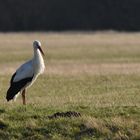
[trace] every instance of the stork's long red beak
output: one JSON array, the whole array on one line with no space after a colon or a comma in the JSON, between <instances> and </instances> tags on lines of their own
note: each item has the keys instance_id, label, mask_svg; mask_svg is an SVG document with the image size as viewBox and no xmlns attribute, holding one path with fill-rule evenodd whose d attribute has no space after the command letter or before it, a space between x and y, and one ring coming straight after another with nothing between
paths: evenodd
<instances>
[{"instance_id":1,"label":"stork's long red beak","mask_svg":"<svg viewBox=\"0 0 140 140\"><path fill-rule=\"evenodd\" d=\"M45 55L41 47L39 45L38 48L43 56L45 56Z\"/></svg>"}]
</instances>

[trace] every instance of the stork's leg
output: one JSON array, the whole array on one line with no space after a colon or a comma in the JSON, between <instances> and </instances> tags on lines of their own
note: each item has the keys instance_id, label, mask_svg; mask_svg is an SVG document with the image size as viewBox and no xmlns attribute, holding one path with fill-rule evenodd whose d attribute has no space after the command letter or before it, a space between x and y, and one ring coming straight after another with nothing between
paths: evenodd
<instances>
[{"instance_id":1,"label":"stork's leg","mask_svg":"<svg viewBox=\"0 0 140 140\"><path fill-rule=\"evenodd\" d=\"M26 90L25 88L22 92L22 95L23 105L26 105L26 97L25 96Z\"/></svg>"}]
</instances>

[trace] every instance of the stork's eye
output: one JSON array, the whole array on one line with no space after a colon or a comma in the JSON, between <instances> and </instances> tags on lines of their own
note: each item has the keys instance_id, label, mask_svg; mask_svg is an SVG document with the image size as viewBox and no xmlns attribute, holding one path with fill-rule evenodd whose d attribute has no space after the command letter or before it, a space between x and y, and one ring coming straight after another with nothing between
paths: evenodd
<instances>
[{"instance_id":1,"label":"stork's eye","mask_svg":"<svg viewBox=\"0 0 140 140\"><path fill-rule=\"evenodd\" d=\"M38 43L37 45L38 49L40 46Z\"/></svg>"}]
</instances>

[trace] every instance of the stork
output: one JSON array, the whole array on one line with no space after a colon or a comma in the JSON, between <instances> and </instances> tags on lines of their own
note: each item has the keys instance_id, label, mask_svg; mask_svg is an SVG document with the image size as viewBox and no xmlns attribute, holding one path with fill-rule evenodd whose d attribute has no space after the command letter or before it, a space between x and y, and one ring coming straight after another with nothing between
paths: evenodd
<instances>
[{"instance_id":1,"label":"stork","mask_svg":"<svg viewBox=\"0 0 140 140\"><path fill-rule=\"evenodd\" d=\"M26 95L26 89L32 85L39 75L43 73L45 69L45 66L43 57L44 53L41 48L41 43L39 41L35 40L33 43L33 45L34 55L32 59L26 62L20 66L12 76L11 80L10 81L10 86L7 92L6 99L8 100L6 101L15 100L18 94L21 93L22 95L22 99L24 106L26 103L26 98L25 93Z\"/></svg>"}]
</instances>

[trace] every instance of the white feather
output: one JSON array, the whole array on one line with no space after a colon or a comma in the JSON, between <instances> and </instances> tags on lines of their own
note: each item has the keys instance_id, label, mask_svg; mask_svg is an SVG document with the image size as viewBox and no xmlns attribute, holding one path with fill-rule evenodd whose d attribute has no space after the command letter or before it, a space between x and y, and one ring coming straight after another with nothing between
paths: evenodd
<instances>
[{"instance_id":1,"label":"white feather","mask_svg":"<svg viewBox=\"0 0 140 140\"><path fill-rule=\"evenodd\" d=\"M34 55L33 59L28 61L20 66L16 71L16 74L13 80L13 82L17 82L26 78L30 78L33 77L33 78L32 82L29 84L28 83L28 87L29 85L33 83L33 81L35 81L38 76L39 75L44 72L45 66L43 58L39 50L38 48L37 50L37 46L38 45L34 44ZM36 41L33 43L38 43L38 44L41 42Z\"/></svg>"},{"instance_id":2,"label":"white feather","mask_svg":"<svg viewBox=\"0 0 140 140\"><path fill-rule=\"evenodd\" d=\"M34 66L34 74L35 76L40 74L44 72L45 68L45 66L43 58L39 50L36 50L34 53L33 68Z\"/></svg>"},{"instance_id":3,"label":"white feather","mask_svg":"<svg viewBox=\"0 0 140 140\"><path fill-rule=\"evenodd\" d=\"M28 61L22 65L17 69L16 74L13 80L15 82L17 82L23 79L32 77L34 73L33 70L33 63L31 59L30 61Z\"/></svg>"}]
</instances>

